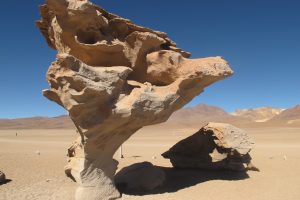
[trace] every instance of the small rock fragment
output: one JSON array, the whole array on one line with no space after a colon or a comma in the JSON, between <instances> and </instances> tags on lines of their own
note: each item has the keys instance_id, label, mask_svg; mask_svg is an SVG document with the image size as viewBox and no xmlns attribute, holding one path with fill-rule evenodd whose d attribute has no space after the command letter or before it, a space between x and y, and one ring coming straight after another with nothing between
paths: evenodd
<instances>
[{"instance_id":1,"label":"small rock fragment","mask_svg":"<svg viewBox=\"0 0 300 200\"><path fill-rule=\"evenodd\" d=\"M2 182L3 184L6 179L6 177L4 173L0 171L0 185Z\"/></svg>"},{"instance_id":2,"label":"small rock fragment","mask_svg":"<svg viewBox=\"0 0 300 200\"><path fill-rule=\"evenodd\" d=\"M287 160L287 156L285 154L283 157L284 160Z\"/></svg>"}]
</instances>

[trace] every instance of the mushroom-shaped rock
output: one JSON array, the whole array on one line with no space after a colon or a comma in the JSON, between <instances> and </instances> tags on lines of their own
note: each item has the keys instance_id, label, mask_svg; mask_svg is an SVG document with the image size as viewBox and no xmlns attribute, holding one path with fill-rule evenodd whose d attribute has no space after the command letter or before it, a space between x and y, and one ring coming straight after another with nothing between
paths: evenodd
<instances>
[{"instance_id":1,"label":"mushroom-shaped rock","mask_svg":"<svg viewBox=\"0 0 300 200\"><path fill-rule=\"evenodd\" d=\"M245 131L228 124L218 123L209 123L198 131L198 132L187 138L177 143L166 152L162 154L163 157L169 159L174 167L179 168L196 168L214 170L227 169L237 171L244 171L250 169L257 170L251 162L251 157L249 153L254 144L254 140L250 137L249 137Z\"/></svg>"},{"instance_id":2,"label":"mushroom-shaped rock","mask_svg":"<svg viewBox=\"0 0 300 200\"><path fill-rule=\"evenodd\" d=\"M76 194L76 199L103 200L119 199L120 195L114 184L113 178L118 164L112 157L122 143L143 126L155 124L166 121L172 113L182 107L211 84L227 77L233 73L228 64L223 58L219 57L199 59L188 59L190 54L178 48L174 42L168 38L166 33L156 31L136 25L131 21L110 13L86 0L48 0L40 8L42 18L37 25L47 41L48 45L58 51L57 58L51 65L47 73L47 79L50 85L50 89L44 91L43 95L65 108L81 136L68 150L69 162L65 173L79 184Z\"/></svg>"}]
</instances>

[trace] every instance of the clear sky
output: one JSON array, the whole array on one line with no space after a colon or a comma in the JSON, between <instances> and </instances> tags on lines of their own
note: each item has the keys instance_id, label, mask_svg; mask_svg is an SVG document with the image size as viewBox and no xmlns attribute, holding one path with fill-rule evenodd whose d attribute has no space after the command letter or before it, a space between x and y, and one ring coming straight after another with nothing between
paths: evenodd
<instances>
[{"instance_id":1,"label":"clear sky","mask_svg":"<svg viewBox=\"0 0 300 200\"><path fill-rule=\"evenodd\" d=\"M265 106L284 107L290 107L300 103L300 0L294 0L160 0L94 0L93 2L114 13L131 20L137 24L166 32L182 48L192 53L193 57L222 56L229 61L235 72L234 77L221 81L206 89L204 93L194 99L188 106L192 106L201 102L222 107L229 112L239 108L251 108ZM1 1L0 14L1 19L0 44L1 71L0 76L0 118L12 118L36 116L54 116L66 113L62 108L43 97L41 91L49 86L44 77L48 67L55 58L56 51L49 49L44 39L35 26L34 21L39 19L38 5L43 3L43 0L22 1L18 0Z\"/></svg>"}]
</instances>

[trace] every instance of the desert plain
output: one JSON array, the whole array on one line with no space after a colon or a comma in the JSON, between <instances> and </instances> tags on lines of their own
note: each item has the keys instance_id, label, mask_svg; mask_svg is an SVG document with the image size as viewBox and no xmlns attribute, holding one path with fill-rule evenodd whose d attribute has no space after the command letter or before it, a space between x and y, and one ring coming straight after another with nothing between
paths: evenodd
<instances>
[{"instance_id":1,"label":"desert plain","mask_svg":"<svg viewBox=\"0 0 300 200\"><path fill-rule=\"evenodd\" d=\"M144 127L123 144L123 150L124 158L120 158L119 150L115 155L115 159L119 161L118 170L135 163L148 161L164 170L166 174L166 180L161 188L148 192L131 193L122 195L123 200L184 200L217 200L221 199L240 200L300 200L300 127L294 127L280 126L269 124L265 126L248 125L243 127L256 141L255 147L251 152L253 163L259 168L261 172L251 171L243 173L225 171L185 170L172 169L171 163L160 155L177 142L196 132L196 128L188 126L177 126L169 124ZM64 175L64 167L67 161L66 150L70 144L77 136L75 129L12 129L8 130L0 130L0 156L1 170L6 173L8 181L0 187L0 200L73 200L76 184Z\"/></svg>"}]
</instances>

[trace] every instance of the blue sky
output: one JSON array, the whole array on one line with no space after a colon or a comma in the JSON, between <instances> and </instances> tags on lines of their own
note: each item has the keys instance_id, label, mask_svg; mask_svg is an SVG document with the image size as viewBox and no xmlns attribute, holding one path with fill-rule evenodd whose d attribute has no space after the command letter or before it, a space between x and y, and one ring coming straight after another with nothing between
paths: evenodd
<instances>
[{"instance_id":1,"label":"blue sky","mask_svg":"<svg viewBox=\"0 0 300 200\"><path fill-rule=\"evenodd\" d=\"M192 53L193 57L222 56L229 61L236 74L232 77L217 83L206 89L204 93L194 99L188 106L192 106L201 102L222 107L229 112L239 108L251 108L265 106L284 107L290 107L300 103L300 5L300 1L296 0L189 0L182 1L176 0L168 0L164 1L158 0L145 1L137 0L94 0L93 2L114 13L131 20L137 24L166 32L182 48ZM34 21L39 19L38 6L44 2L40 0L26 1L10 0L1 3L0 12L1 21L0 44L1 62L0 85L1 94L0 103L0 118L14 118L36 116L54 116L66 113L62 108L43 97L41 91L49 86L44 78L48 67L55 58L56 51L50 49L35 26Z\"/></svg>"}]
</instances>

